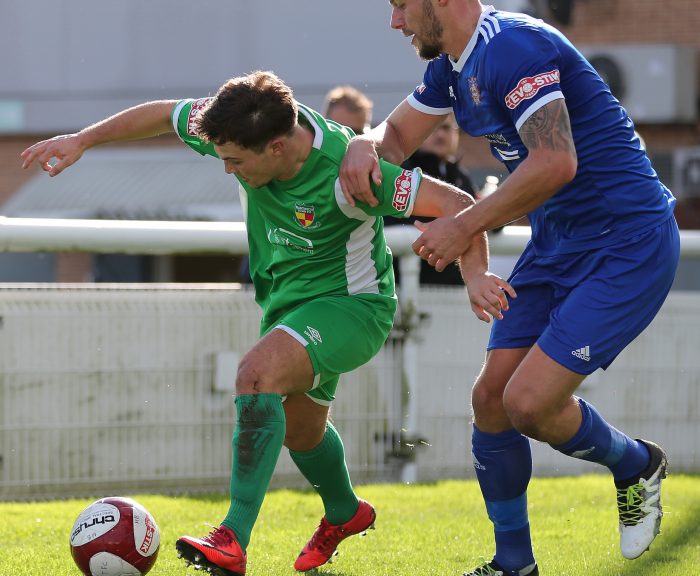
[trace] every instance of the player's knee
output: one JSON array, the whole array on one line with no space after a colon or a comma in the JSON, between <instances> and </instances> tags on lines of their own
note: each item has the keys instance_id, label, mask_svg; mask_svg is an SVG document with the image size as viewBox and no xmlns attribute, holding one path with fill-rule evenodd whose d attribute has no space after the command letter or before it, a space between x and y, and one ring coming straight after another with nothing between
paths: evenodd
<instances>
[{"instance_id":1,"label":"player's knee","mask_svg":"<svg viewBox=\"0 0 700 576\"><path fill-rule=\"evenodd\" d=\"M526 397L505 393L503 400L503 405L510 421L515 429L527 436L534 439L540 439L544 422L544 415L542 410Z\"/></svg>"},{"instance_id":2,"label":"player's knee","mask_svg":"<svg viewBox=\"0 0 700 576\"><path fill-rule=\"evenodd\" d=\"M320 444L323 438L323 433L316 430L305 427L301 428L297 427L293 428L287 425L284 442L285 447L296 452L305 452L313 449Z\"/></svg>"},{"instance_id":3,"label":"player's knee","mask_svg":"<svg viewBox=\"0 0 700 576\"><path fill-rule=\"evenodd\" d=\"M471 397L472 407L475 417L479 417L494 414L502 414L504 409L503 406L503 395L501 390L496 390L478 382L473 388Z\"/></svg>"},{"instance_id":4,"label":"player's knee","mask_svg":"<svg viewBox=\"0 0 700 576\"><path fill-rule=\"evenodd\" d=\"M239 395L275 392L273 381L264 363L259 361L254 355L246 354L239 364L236 376L236 394Z\"/></svg>"}]
</instances>

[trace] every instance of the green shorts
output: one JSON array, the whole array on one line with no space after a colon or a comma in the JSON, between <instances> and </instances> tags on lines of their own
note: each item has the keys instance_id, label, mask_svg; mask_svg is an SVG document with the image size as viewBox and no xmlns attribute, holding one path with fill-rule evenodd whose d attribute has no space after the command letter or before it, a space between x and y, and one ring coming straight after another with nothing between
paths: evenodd
<instances>
[{"instance_id":1,"label":"green shorts","mask_svg":"<svg viewBox=\"0 0 700 576\"><path fill-rule=\"evenodd\" d=\"M349 296L330 296L320 297L300 305L285 314L267 330L280 329L291 335L306 348L312 363L315 375L313 387L306 395L319 404L328 406L333 401L340 374L352 371L368 362L381 348L386 341L392 327L397 304L396 298L373 294L360 294Z\"/></svg>"}]
</instances>

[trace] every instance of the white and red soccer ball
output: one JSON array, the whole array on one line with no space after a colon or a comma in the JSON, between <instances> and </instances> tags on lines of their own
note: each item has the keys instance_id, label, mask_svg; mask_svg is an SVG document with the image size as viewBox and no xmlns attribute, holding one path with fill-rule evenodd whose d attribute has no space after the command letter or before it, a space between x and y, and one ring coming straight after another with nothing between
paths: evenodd
<instances>
[{"instance_id":1,"label":"white and red soccer ball","mask_svg":"<svg viewBox=\"0 0 700 576\"><path fill-rule=\"evenodd\" d=\"M73 526L70 536L71 553L76 564L85 576L143 576L153 567L158 554L160 542L160 532L151 514L141 505L130 498L116 497L109 497L98 500L87 507L78 517Z\"/></svg>"}]
</instances>

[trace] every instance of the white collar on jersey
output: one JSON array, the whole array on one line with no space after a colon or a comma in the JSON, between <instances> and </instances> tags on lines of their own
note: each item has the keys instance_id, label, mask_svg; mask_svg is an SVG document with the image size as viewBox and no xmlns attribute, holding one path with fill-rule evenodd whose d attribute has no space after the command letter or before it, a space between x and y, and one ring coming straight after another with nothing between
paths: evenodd
<instances>
[{"instance_id":1,"label":"white collar on jersey","mask_svg":"<svg viewBox=\"0 0 700 576\"><path fill-rule=\"evenodd\" d=\"M472 36L459 59L456 62L450 55L448 57L455 72L460 73L477 43L480 34L487 43L496 33L500 31L500 27L497 19L490 15L496 11L492 5L483 6L481 15L474 32Z\"/></svg>"},{"instance_id":2,"label":"white collar on jersey","mask_svg":"<svg viewBox=\"0 0 700 576\"><path fill-rule=\"evenodd\" d=\"M315 133L314 138L312 145L313 148L320 149L322 145L323 139L323 131L310 113L306 112L302 106L299 106L298 109L299 113L303 114L304 116L312 127Z\"/></svg>"}]
</instances>

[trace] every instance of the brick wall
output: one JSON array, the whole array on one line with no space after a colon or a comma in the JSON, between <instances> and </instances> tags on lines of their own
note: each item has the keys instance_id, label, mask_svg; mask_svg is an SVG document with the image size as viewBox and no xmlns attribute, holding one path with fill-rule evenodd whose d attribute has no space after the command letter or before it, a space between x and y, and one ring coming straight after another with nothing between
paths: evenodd
<instances>
[{"instance_id":1,"label":"brick wall","mask_svg":"<svg viewBox=\"0 0 700 576\"><path fill-rule=\"evenodd\" d=\"M26 147L32 144L36 140L33 138L25 137L9 138L0 139L0 204L6 202L12 194L28 180L35 172L34 170L22 170L20 154Z\"/></svg>"},{"instance_id":2,"label":"brick wall","mask_svg":"<svg viewBox=\"0 0 700 576\"><path fill-rule=\"evenodd\" d=\"M573 17L570 26L559 26L551 17L546 20L556 25L575 45L590 44L654 43L671 43L692 46L698 50L697 64L700 78L700 0L671 0L664 2L653 0L574 0ZM667 151L675 147L700 145L700 122L689 125L664 125L638 124L637 129L643 137L650 151ZM496 173L504 173L502 165L492 157L485 142L464 135L460 142L464 165L471 170L489 169Z\"/></svg>"},{"instance_id":3,"label":"brick wall","mask_svg":"<svg viewBox=\"0 0 700 576\"><path fill-rule=\"evenodd\" d=\"M55 282L71 283L92 282L94 279L92 273L93 262L91 254L81 253L59 253L56 258L55 271Z\"/></svg>"},{"instance_id":4,"label":"brick wall","mask_svg":"<svg viewBox=\"0 0 700 576\"><path fill-rule=\"evenodd\" d=\"M700 47L700 12L697 0L669 0L662 2L655 0L576 0L574 4L573 20L570 26L560 27L565 34L575 43L665 43L669 42Z\"/></svg>"}]
</instances>

